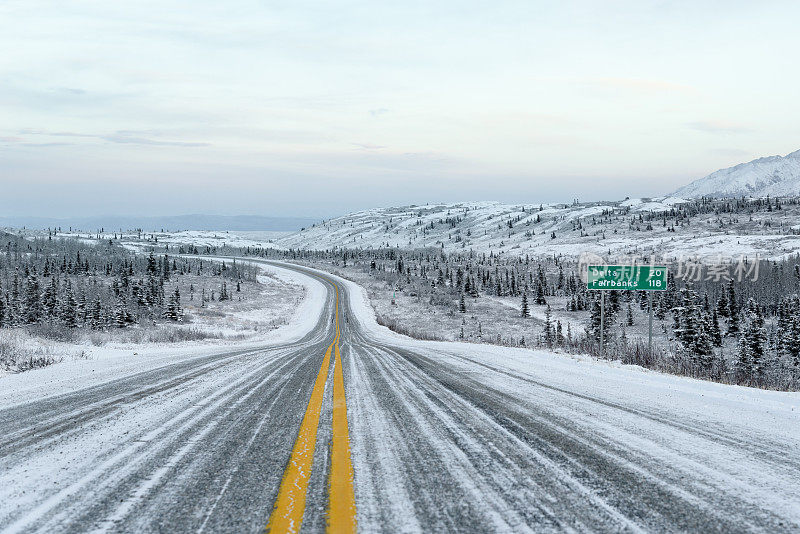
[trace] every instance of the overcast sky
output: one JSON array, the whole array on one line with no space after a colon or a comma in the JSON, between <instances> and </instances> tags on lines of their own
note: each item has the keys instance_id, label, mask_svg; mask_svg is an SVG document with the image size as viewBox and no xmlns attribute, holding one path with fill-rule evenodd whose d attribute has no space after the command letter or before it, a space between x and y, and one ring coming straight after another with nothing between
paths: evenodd
<instances>
[{"instance_id":1,"label":"overcast sky","mask_svg":"<svg viewBox=\"0 0 800 534\"><path fill-rule=\"evenodd\" d=\"M21 0L0 2L0 212L4 215L70 215L203 213L326 216L373 206L463 200L530 202L606 199L663 194L719 168L767 155L783 154L800 149L799 1L782 1L535 1L339 2L72 1Z\"/></svg>"}]
</instances>

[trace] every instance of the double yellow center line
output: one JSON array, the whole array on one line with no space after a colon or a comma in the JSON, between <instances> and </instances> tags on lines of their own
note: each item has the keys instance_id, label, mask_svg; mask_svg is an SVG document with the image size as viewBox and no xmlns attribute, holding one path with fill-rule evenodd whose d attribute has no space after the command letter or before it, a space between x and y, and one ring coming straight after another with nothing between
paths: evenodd
<instances>
[{"instance_id":1,"label":"double yellow center line","mask_svg":"<svg viewBox=\"0 0 800 534\"><path fill-rule=\"evenodd\" d=\"M328 487L327 533L352 533L356 531L356 512L345 393L339 342L340 337L339 318L339 290L334 282L335 300L335 338L328 348L317 376L303 420L281 483L278 495L267 528L269 533L299 532L302 524L306 498L313 462L317 434L331 357L334 358L331 463Z\"/></svg>"}]
</instances>

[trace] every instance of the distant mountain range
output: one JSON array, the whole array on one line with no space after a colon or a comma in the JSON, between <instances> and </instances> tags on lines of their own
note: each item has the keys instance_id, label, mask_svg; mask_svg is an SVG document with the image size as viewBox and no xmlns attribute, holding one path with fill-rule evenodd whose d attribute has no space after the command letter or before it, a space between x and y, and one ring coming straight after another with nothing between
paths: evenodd
<instances>
[{"instance_id":1,"label":"distant mountain range","mask_svg":"<svg viewBox=\"0 0 800 534\"><path fill-rule=\"evenodd\" d=\"M777 196L795 196L800 195L800 149L785 156L777 156L765 157L724 169L719 170L703 178L697 180L675 191L672 196L684 198L713 197L732 197L749 196L756 197Z\"/></svg>"},{"instance_id":2,"label":"distant mountain range","mask_svg":"<svg viewBox=\"0 0 800 534\"><path fill-rule=\"evenodd\" d=\"M63 232L69 229L87 232L95 232L102 228L106 231L130 230L140 228L145 231L215 230L220 231L297 231L320 221L320 219L305 217L272 217L241 215L233 216L193 214L189 215L143 217L131 216L104 216L60 218L20 216L16 217L0 217L0 227L23 227L35 229L60 228Z\"/></svg>"}]
</instances>

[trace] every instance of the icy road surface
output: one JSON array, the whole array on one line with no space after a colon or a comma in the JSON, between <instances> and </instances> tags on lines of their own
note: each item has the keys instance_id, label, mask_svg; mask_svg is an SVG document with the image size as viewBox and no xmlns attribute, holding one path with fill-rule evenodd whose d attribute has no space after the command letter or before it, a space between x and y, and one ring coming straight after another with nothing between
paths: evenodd
<instances>
[{"instance_id":1,"label":"icy road surface","mask_svg":"<svg viewBox=\"0 0 800 534\"><path fill-rule=\"evenodd\" d=\"M579 358L515 349L410 340L378 326L360 288L350 282L295 266L282 267L311 276L328 290L320 316L314 313L296 339L173 360L156 359L150 368L123 366L101 381L76 375L36 386L36 376L53 376L60 367L0 378L0 529L9 532L262 532L269 524L274 530L392 532L505 532L591 531L800 532L800 395L720 385Z\"/></svg>"}]
</instances>

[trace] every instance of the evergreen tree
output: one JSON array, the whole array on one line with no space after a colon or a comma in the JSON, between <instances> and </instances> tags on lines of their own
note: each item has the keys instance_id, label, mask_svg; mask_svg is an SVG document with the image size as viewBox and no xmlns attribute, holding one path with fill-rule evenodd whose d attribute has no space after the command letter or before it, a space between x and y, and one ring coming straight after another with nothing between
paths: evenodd
<instances>
[{"instance_id":1,"label":"evergreen tree","mask_svg":"<svg viewBox=\"0 0 800 534\"><path fill-rule=\"evenodd\" d=\"M728 301L726 296L727 292L723 289L720 293L719 299L718 299L716 307L719 315L724 317L728 317L729 313L729 306Z\"/></svg>"},{"instance_id":2,"label":"evergreen tree","mask_svg":"<svg viewBox=\"0 0 800 534\"><path fill-rule=\"evenodd\" d=\"M712 315L710 323L709 335L710 335L713 345L717 347L722 347L722 340L721 331L718 318L717 308L713 308Z\"/></svg>"},{"instance_id":3,"label":"evergreen tree","mask_svg":"<svg viewBox=\"0 0 800 534\"><path fill-rule=\"evenodd\" d=\"M766 337L766 332L764 326L764 319L758 306L753 299L750 299L746 307L745 317L746 321L739 343L739 354L735 366L736 373L740 382L752 385L758 384L762 378Z\"/></svg>"},{"instance_id":4,"label":"evergreen tree","mask_svg":"<svg viewBox=\"0 0 800 534\"><path fill-rule=\"evenodd\" d=\"M102 306L101 301L99 295L97 295L91 307L89 315L89 324L91 328L97 329L101 328L103 325Z\"/></svg>"},{"instance_id":5,"label":"evergreen tree","mask_svg":"<svg viewBox=\"0 0 800 534\"><path fill-rule=\"evenodd\" d=\"M41 313L40 292L39 281L34 270L29 275L26 282L25 304L23 321L27 324L34 324L39 322Z\"/></svg>"},{"instance_id":6,"label":"evergreen tree","mask_svg":"<svg viewBox=\"0 0 800 534\"><path fill-rule=\"evenodd\" d=\"M177 286L175 290L170 297L167 308L164 313L165 318L176 322L182 320L183 312L181 307L180 298L180 294L179 289Z\"/></svg>"},{"instance_id":7,"label":"evergreen tree","mask_svg":"<svg viewBox=\"0 0 800 534\"><path fill-rule=\"evenodd\" d=\"M601 317L602 313L601 306L600 297L596 297L591 300L590 318L589 325L587 329L587 336L599 343L601 338ZM608 335L604 336L607 340Z\"/></svg>"},{"instance_id":8,"label":"evergreen tree","mask_svg":"<svg viewBox=\"0 0 800 534\"><path fill-rule=\"evenodd\" d=\"M555 337L553 327L551 315L551 309L548 304L545 311L545 320L543 330L543 335L545 343L548 348L552 348Z\"/></svg>"},{"instance_id":9,"label":"evergreen tree","mask_svg":"<svg viewBox=\"0 0 800 534\"><path fill-rule=\"evenodd\" d=\"M59 289L55 277L53 277L44 292L42 299L43 311L46 316L52 320L57 315L58 295Z\"/></svg>"},{"instance_id":10,"label":"evergreen tree","mask_svg":"<svg viewBox=\"0 0 800 534\"><path fill-rule=\"evenodd\" d=\"M11 286L10 295L8 295L7 308L7 312L8 322L11 327L16 327L21 325L21 299L19 291L19 279L18 272L15 271Z\"/></svg>"},{"instance_id":11,"label":"evergreen tree","mask_svg":"<svg viewBox=\"0 0 800 534\"><path fill-rule=\"evenodd\" d=\"M73 292L71 283L68 283L65 289L60 311L60 319L63 324L69 328L73 328L77 326L77 302Z\"/></svg>"},{"instance_id":12,"label":"evergreen tree","mask_svg":"<svg viewBox=\"0 0 800 534\"><path fill-rule=\"evenodd\" d=\"M87 302L85 293L81 292L77 300L76 318L79 325L85 324L87 317Z\"/></svg>"},{"instance_id":13,"label":"evergreen tree","mask_svg":"<svg viewBox=\"0 0 800 534\"><path fill-rule=\"evenodd\" d=\"M117 298L116 303L114 309L114 325L118 328L124 328L129 324L128 315L127 303L123 294L120 294Z\"/></svg>"},{"instance_id":14,"label":"evergreen tree","mask_svg":"<svg viewBox=\"0 0 800 534\"><path fill-rule=\"evenodd\" d=\"M737 337L740 331L739 324L739 310L733 278L729 281L728 292L728 330L726 335L733 337Z\"/></svg>"},{"instance_id":15,"label":"evergreen tree","mask_svg":"<svg viewBox=\"0 0 800 534\"><path fill-rule=\"evenodd\" d=\"M530 312L528 303L527 292L523 292L522 298L521 309L521 316L524 318L529 318L530 316Z\"/></svg>"},{"instance_id":16,"label":"evergreen tree","mask_svg":"<svg viewBox=\"0 0 800 534\"><path fill-rule=\"evenodd\" d=\"M538 305L548 305L545 296L547 286L547 282L545 273L540 263L537 267L537 272L535 292L536 292L535 299L535 303Z\"/></svg>"},{"instance_id":17,"label":"evergreen tree","mask_svg":"<svg viewBox=\"0 0 800 534\"><path fill-rule=\"evenodd\" d=\"M460 313L465 314L467 310L466 311L466 306L463 292L460 293L459 304L459 309Z\"/></svg>"},{"instance_id":18,"label":"evergreen tree","mask_svg":"<svg viewBox=\"0 0 800 534\"><path fill-rule=\"evenodd\" d=\"M473 276L471 283L470 290L470 296L473 298L478 298L479 296L479 291L478 286Z\"/></svg>"},{"instance_id":19,"label":"evergreen tree","mask_svg":"<svg viewBox=\"0 0 800 534\"><path fill-rule=\"evenodd\" d=\"M166 253L163 258L162 267L162 276L163 280L168 281L170 280L170 265L169 258Z\"/></svg>"}]
</instances>

